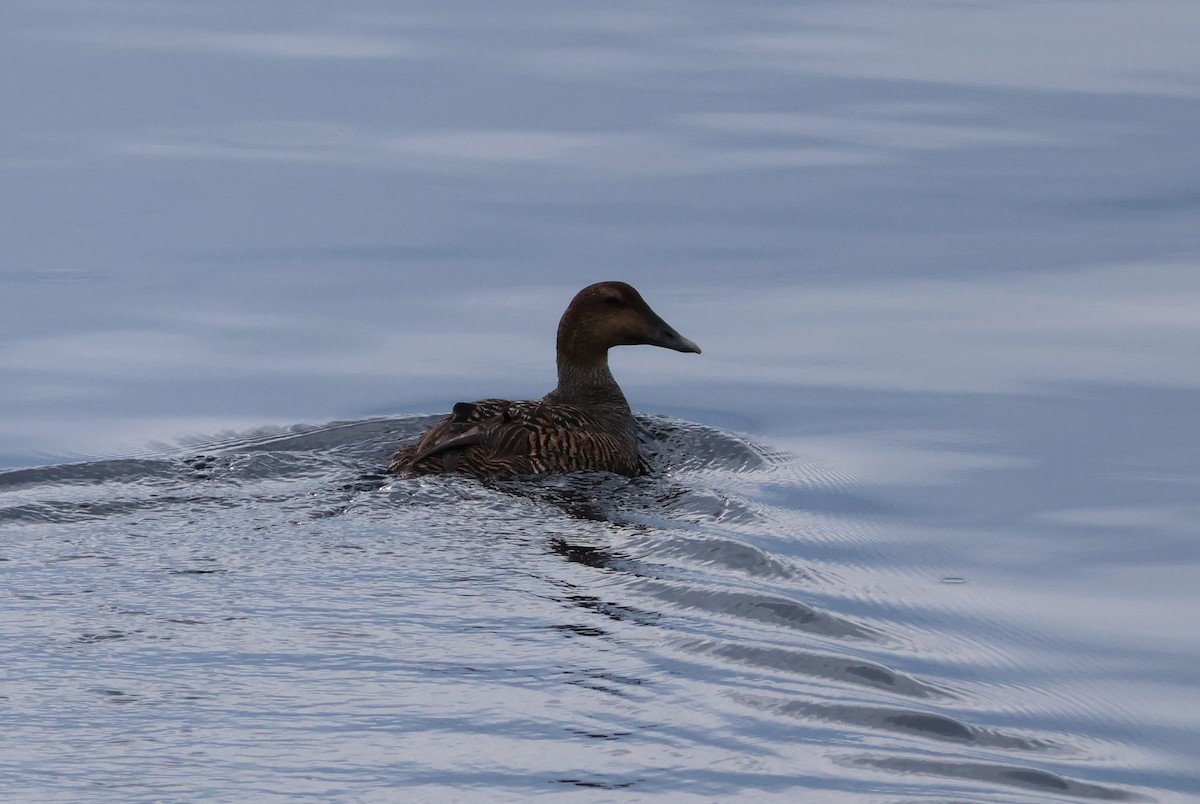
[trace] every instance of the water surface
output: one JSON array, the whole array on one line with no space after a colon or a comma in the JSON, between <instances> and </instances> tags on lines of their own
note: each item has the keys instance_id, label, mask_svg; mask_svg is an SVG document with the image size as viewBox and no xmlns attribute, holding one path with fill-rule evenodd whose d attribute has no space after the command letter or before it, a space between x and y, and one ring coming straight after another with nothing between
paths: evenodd
<instances>
[{"instance_id":1,"label":"water surface","mask_svg":"<svg viewBox=\"0 0 1200 804\"><path fill-rule=\"evenodd\" d=\"M530 797L969 801L1188 800L1200 794L1200 640L1196 639L1200 410L1200 12L1189 2L681 4L399 4L358 0L338 5L9 2L0 12L5 120L0 143L0 566L5 679L0 702L0 788L14 800ZM463 478L396 480L378 474L392 450L461 398L537 396L552 387L554 323L579 286L624 278L705 354L616 349L613 368L642 419L657 474L631 481L602 475L490 484Z\"/></svg>"}]
</instances>

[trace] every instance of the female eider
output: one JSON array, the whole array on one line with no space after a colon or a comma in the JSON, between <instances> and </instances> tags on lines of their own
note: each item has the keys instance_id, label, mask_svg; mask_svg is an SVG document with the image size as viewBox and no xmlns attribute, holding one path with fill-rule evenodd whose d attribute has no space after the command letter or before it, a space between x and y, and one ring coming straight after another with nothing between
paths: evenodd
<instances>
[{"instance_id":1,"label":"female eider","mask_svg":"<svg viewBox=\"0 0 1200 804\"><path fill-rule=\"evenodd\" d=\"M557 333L558 386L539 401L482 400L455 404L451 415L425 432L416 443L398 450L388 471L407 474L462 473L478 476L502 477L580 471L606 471L633 477L641 473L635 422L630 408L608 365L608 349L613 346L647 344L684 352L701 353L698 345L680 335L657 315L631 285L620 282L603 282L586 287L576 295L561 318Z\"/></svg>"}]
</instances>

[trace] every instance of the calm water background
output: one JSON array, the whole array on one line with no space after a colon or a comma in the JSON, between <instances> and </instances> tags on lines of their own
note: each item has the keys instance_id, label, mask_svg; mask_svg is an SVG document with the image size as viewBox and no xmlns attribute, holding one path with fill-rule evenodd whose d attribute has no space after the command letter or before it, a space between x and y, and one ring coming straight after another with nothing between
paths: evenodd
<instances>
[{"instance_id":1,"label":"calm water background","mask_svg":"<svg viewBox=\"0 0 1200 804\"><path fill-rule=\"evenodd\" d=\"M15 800L396 799L572 797L958 801L1195 800L1200 794L1200 67L1200 6L1193 2L635 3L106 3L15 0L0 10L0 537L0 792ZM553 386L553 326L578 287L608 277L631 281L704 355L618 349L613 367L643 421L661 476L629 482L599 477L499 485L459 479L389 482L375 474L391 450L460 398L537 396Z\"/></svg>"}]
</instances>

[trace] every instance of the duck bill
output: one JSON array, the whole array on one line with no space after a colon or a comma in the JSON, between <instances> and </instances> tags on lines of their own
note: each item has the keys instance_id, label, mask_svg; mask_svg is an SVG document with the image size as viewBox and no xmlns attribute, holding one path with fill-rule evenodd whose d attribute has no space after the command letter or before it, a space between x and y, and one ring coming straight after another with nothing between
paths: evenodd
<instances>
[{"instance_id":1,"label":"duck bill","mask_svg":"<svg viewBox=\"0 0 1200 804\"><path fill-rule=\"evenodd\" d=\"M684 337L660 319L660 325L656 333L645 341L648 344L670 349L680 352L701 354L701 349L696 343Z\"/></svg>"}]
</instances>

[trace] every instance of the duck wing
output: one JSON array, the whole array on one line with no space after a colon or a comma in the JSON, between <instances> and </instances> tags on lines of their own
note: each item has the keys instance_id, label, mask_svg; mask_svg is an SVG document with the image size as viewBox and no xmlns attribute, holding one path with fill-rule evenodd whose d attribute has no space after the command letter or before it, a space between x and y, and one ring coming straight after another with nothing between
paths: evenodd
<instances>
[{"instance_id":1,"label":"duck wing","mask_svg":"<svg viewBox=\"0 0 1200 804\"><path fill-rule=\"evenodd\" d=\"M516 403L499 399L489 399L471 403L463 402L455 405L452 414L426 431L416 443L400 449L393 458L389 471L396 472L409 471L420 474L455 471L458 458L465 449L482 444L486 434L495 429L497 424L503 424L504 411Z\"/></svg>"},{"instance_id":2,"label":"duck wing","mask_svg":"<svg viewBox=\"0 0 1200 804\"><path fill-rule=\"evenodd\" d=\"M498 477L584 470L609 471L633 476L641 472L635 443L608 428L588 411L579 407L541 402L514 402L506 400L489 399L471 403L458 403L450 416L430 429L417 443L401 450L393 460L391 471L421 474L455 472Z\"/></svg>"}]
</instances>

